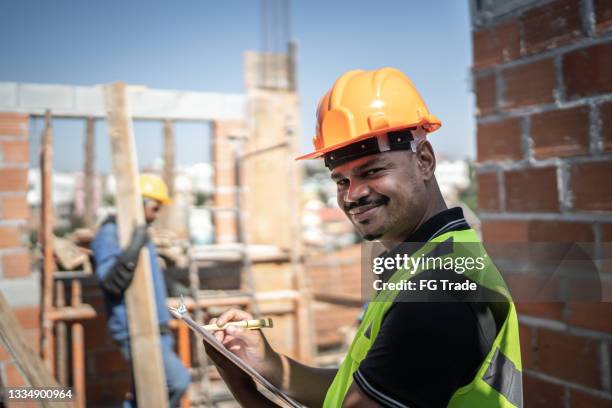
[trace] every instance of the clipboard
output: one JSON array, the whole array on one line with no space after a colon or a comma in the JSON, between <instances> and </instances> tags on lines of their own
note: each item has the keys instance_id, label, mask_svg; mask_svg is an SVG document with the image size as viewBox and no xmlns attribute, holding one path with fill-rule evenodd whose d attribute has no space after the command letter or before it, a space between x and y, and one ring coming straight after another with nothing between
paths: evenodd
<instances>
[{"instance_id":1,"label":"clipboard","mask_svg":"<svg viewBox=\"0 0 612 408\"><path fill-rule=\"evenodd\" d=\"M200 335L207 344L215 349L253 379L258 384L267 390L273 395L283 402L285 407L296 408L303 408L304 406L292 399L271 383L252 367L228 350L210 333L203 328L189 316L187 309L181 295L181 301L177 309L168 307L171 314L178 319L183 321L189 326L191 330ZM271 402L279 403L276 400Z\"/></svg>"}]
</instances>

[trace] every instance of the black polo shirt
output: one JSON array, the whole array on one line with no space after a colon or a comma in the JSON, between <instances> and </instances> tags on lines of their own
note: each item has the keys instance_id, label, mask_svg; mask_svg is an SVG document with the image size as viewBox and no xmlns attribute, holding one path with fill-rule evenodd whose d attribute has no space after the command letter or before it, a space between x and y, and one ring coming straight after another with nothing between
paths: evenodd
<instances>
[{"instance_id":1,"label":"black polo shirt","mask_svg":"<svg viewBox=\"0 0 612 408\"><path fill-rule=\"evenodd\" d=\"M446 407L453 393L460 387L469 383L484 360L497 333L496 323L490 308L483 302L457 301L423 302L394 302L385 316L378 335L354 376L354 380L365 394L384 407L416 407L425 408ZM456 207L437 214L426 222L405 241L413 243L426 242L446 232L469 229L461 208ZM420 274L417 278L443 273L457 275L452 271L427 271Z\"/></svg>"}]
</instances>

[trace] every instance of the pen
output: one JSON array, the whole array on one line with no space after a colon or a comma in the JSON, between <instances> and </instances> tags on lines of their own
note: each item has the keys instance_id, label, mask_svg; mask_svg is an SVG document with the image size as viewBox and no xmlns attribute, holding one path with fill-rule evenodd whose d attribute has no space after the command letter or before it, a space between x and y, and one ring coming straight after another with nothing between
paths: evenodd
<instances>
[{"instance_id":1,"label":"pen","mask_svg":"<svg viewBox=\"0 0 612 408\"><path fill-rule=\"evenodd\" d=\"M222 326L218 326L215 324L210 324L202 326L205 330L216 331L221 330L225 330L228 326L232 326L245 328L251 330L259 329L264 328L273 328L273 322L271 318L264 318L262 319L258 319L228 322Z\"/></svg>"}]
</instances>

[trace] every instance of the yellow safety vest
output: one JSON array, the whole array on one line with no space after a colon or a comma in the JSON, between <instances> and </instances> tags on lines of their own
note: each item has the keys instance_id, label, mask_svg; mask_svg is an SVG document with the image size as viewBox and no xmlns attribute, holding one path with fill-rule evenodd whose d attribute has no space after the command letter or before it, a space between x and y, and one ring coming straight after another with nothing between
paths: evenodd
<instances>
[{"instance_id":1,"label":"yellow safety vest","mask_svg":"<svg viewBox=\"0 0 612 408\"><path fill-rule=\"evenodd\" d=\"M471 382L455 391L449 402L448 407L455 408L490 408L494 407L507 408L523 407L522 388L522 368L520 350L518 322L515 307L501 274L487 256L485 256L485 269L466 271L465 276L471 280L501 295L505 301L490 303L494 316L503 323L485 359ZM327 392L323 407L328 408L341 407L344 399L353 381L353 375L375 341L385 315L400 291L383 290L379 292L369 304L365 314L347 354ZM431 253L441 243L452 243L452 253L441 256L444 260L449 257L476 257L487 255L475 232L471 230L451 231L433 239L410 256L415 257ZM400 269L391 276L388 282L397 282L411 279L424 270L420 269L410 272ZM369 337L365 335L368 330Z\"/></svg>"}]
</instances>

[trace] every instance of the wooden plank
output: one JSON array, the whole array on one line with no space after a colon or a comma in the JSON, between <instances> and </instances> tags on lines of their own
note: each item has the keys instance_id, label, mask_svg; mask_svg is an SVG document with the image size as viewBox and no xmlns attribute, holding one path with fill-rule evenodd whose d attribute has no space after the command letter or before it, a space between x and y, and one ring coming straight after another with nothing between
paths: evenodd
<instances>
[{"instance_id":1,"label":"wooden plank","mask_svg":"<svg viewBox=\"0 0 612 408\"><path fill-rule=\"evenodd\" d=\"M49 312L53 309L53 274L55 270L55 264L53 252L53 230L54 220L52 203L53 199L52 180L52 136L51 113L48 109L45 115L45 126L42 137L42 142L40 154L41 187L41 218L40 239L43 249L43 272L41 276L41 286L42 290L41 299L41 355L52 374L55 372L54 361L54 350L53 323L48 317Z\"/></svg>"},{"instance_id":2,"label":"wooden plank","mask_svg":"<svg viewBox=\"0 0 612 408\"><path fill-rule=\"evenodd\" d=\"M93 227L96 221L95 217L96 209L94 208L95 182L94 164L95 158L95 122L93 117L88 117L86 123L86 134L84 148L85 157L84 166L84 180L85 200L84 207L84 222L86 227Z\"/></svg>"},{"instance_id":3,"label":"wooden plank","mask_svg":"<svg viewBox=\"0 0 612 408\"><path fill-rule=\"evenodd\" d=\"M172 120L165 120L163 126L163 156L164 164L162 177L168 188L168 193L171 198L175 196L175 190L174 186L175 176L175 146ZM172 205L166 205L162 210L160 224L164 229L171 229L177 217L174 217L175 209Z\"/></svg>"},{"instance_id":4,"label":"wooden plank","mask_svg":"<svg viewBox=\"0 0 612 408\"><path fill-rule=\"evenodd\" d=\"M65 321L57 321L55 325L56 351L55 355L57 359L56 376L59 382L64 385L68 385L68 373L67 336L67 326ZM55 282L56 302L57 307L66 307L65 294L65 285L63 281Z\"/></svg>"},{"instance_id":5,"label":"wooden plank","mask_svg":"<svg viewBox=\"0 0 612 408\"><path fill-rule=\"evenodd\" d=\"M154 300L149 251L144 247L141 252L133 280L125 295L129 324L132 364L135 380L138 405L148 407L168 407L168 402L164 368L162 361L157 317ZM138 166L131 118L128 108L126 85L122 81L104 87L104 96L112 153L113 172L116 182L116 200L119 240L122 247L128 246L134 226L145 223L138 177Z\"/></svg>"},{"instance_id":6,"label":"wooden plank","mask_svg":"<svg viewBox=\"0 0 612 408\"><path fill-rule=\"evenodd\" d=\"M7 350L10 353L28 385L34 387L60 387L38 355L28 345L20 325L1 292L0 293L0 340ZM44 407L70 407L71 404L64 402L51 402L43 400L39 404Z\"/></svg>"},{"instance_id":7,"label":"wooden plank","mask_svg":"<svg viewBox=\"0 0 612 408\"><path fill-rule=\"evenodd\" d=\"M72 361L73 383L75 398L75 408L86 408L86 396L85 375L84 330L83 325L79 322L74 322L71 327L72 337ZM71 284L71 307L79 307L81 304L82 291L80 280L73 280Z\"/></svg>"}]
</instances>

